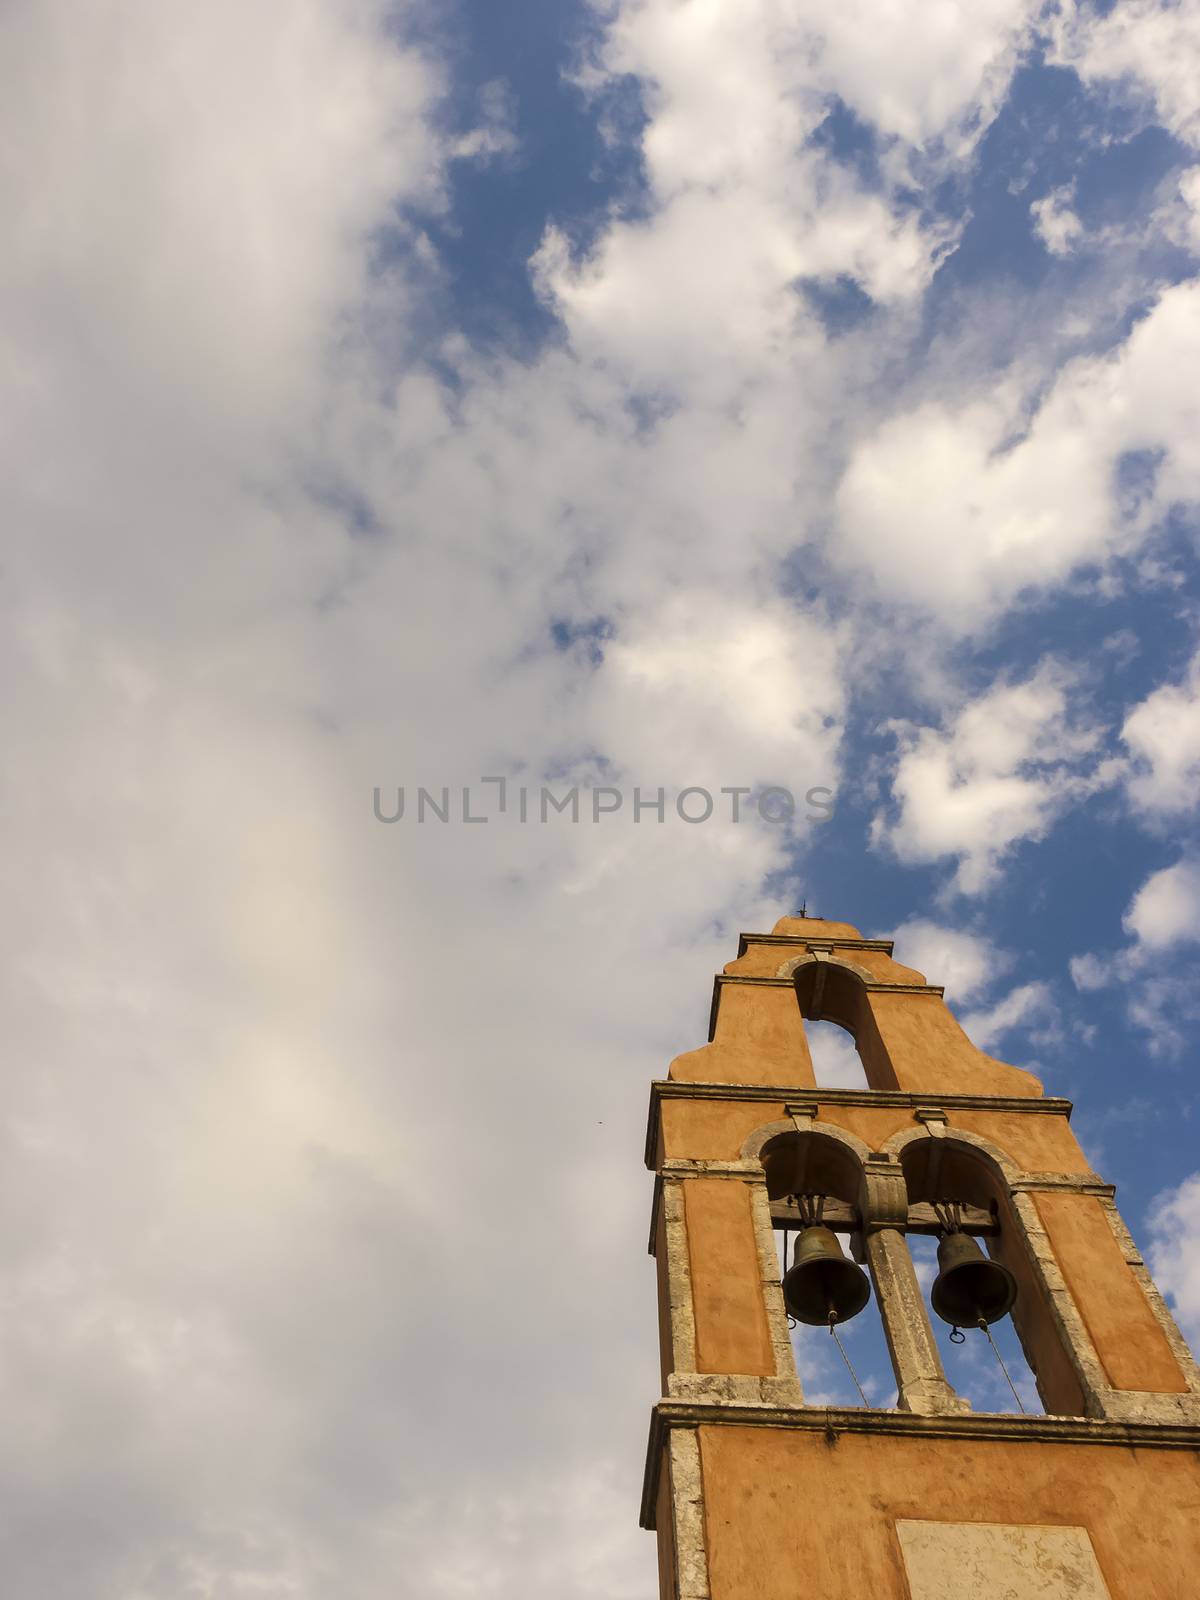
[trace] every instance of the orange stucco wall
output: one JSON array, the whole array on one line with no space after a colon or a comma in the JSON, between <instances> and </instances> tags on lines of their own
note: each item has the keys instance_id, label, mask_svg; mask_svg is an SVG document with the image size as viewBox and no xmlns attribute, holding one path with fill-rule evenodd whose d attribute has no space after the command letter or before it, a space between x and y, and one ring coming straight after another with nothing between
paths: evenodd
<instances>
[{"instance_id":1,"label":"orange stucco wall","mask_svg":"<svg viewBox=\"0 0 1200 1600\"><path fill-rule=\"evenodd\" d=\"M699 1429L712 1600L792 1600L809 1595L838 1600L910 1600L894 1524L897 1518L1083 1526L1088 1529L1113 1600L1193 1600L1200 1591L1200 1465L1192 1452L1139 1450L1037 1441L930 1439L846 1434L829 1443L821 1432L727 1426Z\"/></svg>"},{"instance_id":2,"label":"orange stucco wall","mask_svg":"<svg viewBox=\"0 0 1200 1600\"><path fill-rule=\"evenodd\" d=\"M1112 1385L1117 1389L1179 1393L1187 1390L1185 1378L1146 1297L1122 1253L1103 1206L1096 1197L1069 1193L1038 1193L1035 1202L1068 1287ZM1196 1587L1200 1593L1200 1569Z\"/></svg>"},{"instance_id":3,"label":"orange stucco wall","mask_svg":"<svg viewBox=\"0 0 1200 1600\"><path fill-rule=\"evenodd\" d=\"M666 1158L702 1160L738 1160L747 1138L761 1126L783 1119L784 1103L768 1104L760 1102L665 1100L660 1105L662 1152Z\"/></svg>"},{"instance_id":4,"label":"orange stucco wall","mask_svg":"<svg viewBox=\"0 0 1200 1600\"><path fill-rule=\"evenodd\" d=\"M1000 1200L1001 1230L999 1236L989 1241L989 1251L1011 1270L1017 1285L1017 1300L1012 1312L1012 1318L1047 1414L1061 1416L1083 1416L1086 1411L1085 1398L1079 1377L1061 1335L1047 1294L1024 1246L1011 1201L1006 1196Z\"/></svg>"},{"instance_id":5,"label":"orange stucco wall","mask_svg":"<svg viewBox=\"0 0 1200 1600\"><path fill-rule=\"evenodd\" d=\"M813 1068L795 991L791 986L736 984L724 985L712 1043L675 1058L668 1075L677 1080L797 1087L815 1086Z\"/></svg>"},{"instance_id":6,"label":"orange stucco wall","mask_svg":"<svg viewBox=\"0 0 1200 1600\"><path fill-rule=\"evenodd\" d=\"M874 990L866 995L885 1051L891 1063L897 1086L904 1090L1005 1095L1037 1095L1042 1092L1040 1082L1028 1072L995 1060L973 1045L943 1000L937 995Z\"/></svg>"},{"instance_id":7,"label":"orange stucco wall","mask_svg":"<svg viewBox=\"0 0 1200 1600\"><path fill-rule=\"evenodd\" d=\"M685 1179L683 1188L696 1335L696 1363L699 1372L767 1376L774 1372L774 1360L762 1290L748 1185L722 1178Z\"/></svg>"},{"instance_id":8,"label":"orange stucco wall","mask_svg":"<svg viewBox=\"0 0 1200 1600\"><path fill-rule=\"evenodd\" d=\"M821 1014L848 1028L854 1035L870 1086L918 1091L1033 1096L1041 1094L1041 1084L1032 1074L992 1058L973 1045L942 998L936 993L866 988L841 969L827 980ZM803 1087L816 1086L801 1014L801 1001L791 983L740 982L735 979L721 984L713 1042L675 1058L668 1075L677 1080ZM752 947L727 972L778 968L775 957L788 947ZM891 962L878 952L854 952L871 956L876 977L904 983L922 975Z\"/></svg>"},{"instance_id":9,"label":"orange stucco wall","mask_svg":"<svg viewBox=\"0 0 1200 1600\"><path fill-rule=\"evenodd\" d=\"M951 1134L957 1127L991 1141L1022 1170L1029 1172L1056 1172L1083 1176L1091 1173L1091 1166L1076 1140L1065 1115L1032 1114L954 1109L948 1123Z\"/></svg>"},{"instance_id":10,"label":"orange stucco wall","mask_svg":"<svg viewBox=\"0 0 1200 1600\"><path fill-rule=\"evenodd\" d=\"M796 938L806 940L811 939L830 940L842 939L859 940L863 937L859 929L848 923L821 919L785 916L777 921L772 931L775 936Z\"/></svg>"},{"instance_id":11,"label":"orange stucco wall","mask_svg":"<svg viewBox=\"0 0 1200 1600\"><path fill-rule=\"evenodd\" d=\"M926 975L916 969L902 965L882 951L845 951L845 958L870 975L873 980L901 984L924 984L928 981Z\"/></svg>"}]
</instances>

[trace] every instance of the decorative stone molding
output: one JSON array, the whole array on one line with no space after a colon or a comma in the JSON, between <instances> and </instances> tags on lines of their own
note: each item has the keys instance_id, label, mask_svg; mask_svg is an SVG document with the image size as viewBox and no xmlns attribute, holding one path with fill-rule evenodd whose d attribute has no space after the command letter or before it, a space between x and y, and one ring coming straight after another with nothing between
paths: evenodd
<instances>
[{"instance_id":1,"label":"decorative stone molding","mask_svg":"<svg viewBox=\"0 0 1200 1600\"><path fill-rule=\"evenodd\" d=\"M672 1429L668 1438L669 1466L674 1522L675 1577L678 1600L711 1600L711 1591L705 1530L702 1474L698 1438L695 1429Z\"/></svg>"},{"instance_id":2,"label":"decorative stone molding","mask_svg":"<svg viewBox=\"0 0 1200 1600\"><path fill-rule=\"evenodd\" d=\"M751 1375L707 1374L689 1372L671 1374L668 1383L667 1398L684 1402L749 1407L797 1405L803 1403L798 1393L799 1386L797 1378L759 1377Z\"/></svg>"},{"instance_id":3,"label":"decorative stone molding","mask_svg":"<svg viewBox=\"0 0 1200 1600\"><path fill-rule=\"evenodd\" d=\"M832 946L814 946L808 952L797 955L783 962L776 970L775 979L794 981L797 973L806 965L817 964L818 968L832 966L845 970L864 986L879 985L879 981L868 970L834 953ZM822 975L818 969L812 998L810 1002L812 1020L820 1020L820 991Z\"/></svg>"},{"instance_id":4,"label":"decorative stone molding","mask_svg":"<svg viewBox=\"0 0 1200 1600\"><path fill-rule=\"evenodd\" d=\"M894 949L894 941L885 939L858 939L827 934L815 934L811 937L773 934L753 934L743 933L739 935L738 957L743 956L751 945L791 947L812 947L875 951L891 956Z\"/></svg>"},{"instance_id":5,"label":"decorative stone molding","mask_svg":"<svg viewBox=\"0 0 1200 1600\"><path fill-rule=\"evenodd\" d=\"M904 1230L908 1217L908 1193L903 1170L897 1162L870 1158L864 1161L859 1199L859 1210L863 1229L866 1235L884 1228Z\"/></svg>"},{"instance_id":6,"label":"decorative stone molding","mask_svg":"<svg viewBox=\"0 0 1200 1600\"><path fill-rule=\"evenodd\" d=\"M737 1103L761 1101L896 1107L919 1109L944 1109L948 1114L957 1109L984 1110L1069 1116L1074 1103L1064 1097L1042 1096L1008 1096L971 1093L939 1093L934 1104L929 1091L852 1088L806 1085L782 1086L671 1079L651 1080L651 1099L681 1098L726 1100Z\"/></svg>"},{"instance_id":7,"label":"decorative stone molding","mask_svg":"<svg viewBox=\"0 0 1200 1600\"><path fill-rule=\"evenodd\" d=\"M682 1158L672 1158L664 1161L657 1176L652 1199L648 1253L654 1255L659 1210L662 1203L664 1180L669 1179L677 1182L690 1177L728 1176L750 1182L762 1179L761 1163L756 1159L734 1161L708 1160L690 1160ZM791 1125L786 1123L785 1128L790 1129Z\"/></svg>"},{"instance_id":8,"label":"decorative stone molding","mask_svg":"<svg viewBox=\"0 0 1200 1600\"><path fill-rule=\"evenodd\" d=\"M1143 1290L1192 1391L1200 1394L1200 1369L1157 1285L1151 1275L1116 1205L1110 1195L1101 1198L1127 1262Z\"/></svg>"},{"instance_id":9,"label":"decorative stone molding","mask_svg":"<svg viewBox=\"0 0 1200 1600\"><path fill-rule=\"evenodd\" d=\"M775 1238L762 1167L758 1160L735 1163L694 1163L682 1161L667 1163L656 1187L650 1238L650 1253L655 1255L660 1218L666 1254L664 1273L668 1300L667 1321L672 1357L666 1390L671 1397L720 1399L727 1404L803 1404L803 1396L788 1331ZM698 1374L694 1302L683 1182L690 1177L717 1175L749 1185L760 1285L774 1360L774 1377Z\"/></svg>"},{"instance_id":10,"label":"decorative stone molding","mask_svg":"<svg viewBox=\"0 0 1200 1600\"><path fill-rule=\"evenodd\" d=\"M803 1395L790 1338L775 1237L764 1178L760 1177L751 1189L751 1208L760 1273L760 1280L774 1359L776 1380L788 1386L787 1392L789 1403L803 1404Z\"/></svg>"},{"instance_id":11,"label":"decorative stone molding","mask_svg":"<svg viewBox=\"0 0 1200 1600\"><path fill-rule=\"evenodd\" d=\"M819 1117L821 1105L930 1109L930 1094L896 1090L843 1089L828 1087L714 1083L664 1079L651 1083L645 1158L647 1168L655 1171L661 1101L669 1099L713 1100L745 1104L754 1102L787 1105L790 1109L813 1105ZM1000 1111L1029 1115L1069 1116L1073 1105L1067 1098L1039 1096L989 1096L974 1094L938 1095L936 1105L951 1114L955 1109Z\"/></svg>"},{"instance_id":12,"label":"decorative stone molding","mask_svg":"<svg viewBox=\"0 0 1200 1600\"><path fill-rule=\"evenodd\" d=\"M904 1150L915 1142L926 1141L932 1138L970 1146L981 1155L1005 1184L1010 1187L1021 1178L1021 1169L1000 1147L980 1135L953 1125L944 1117L938 1118L926 1112L925 1120L915 1127L900 1130L887 1139L880 1147L879 1154L901 1159Z\"/></svg>"},{"instance_id":13,"label":"decorative stone molding","mask_svg":"<svg viewBox=\"0 0 1200 1600\"><path fill-rule=\"evenodd\" d=\"M1010 1180L1010 1192L1069 1191L1092 1195L1105 1200L1111 1200L1116 1194L1115 1186L1105 1182L1094 1174L1077 1174L1050 1172L1029 1172Z\"/></svg>"},{"instance_id":14,"label":"decorative stone molding","mask_svg":"<svg viewBox=\"0 0 1200 1600\"><path fill-rule=\"evenodd\" d=\"M861 1165L870 1158L871 1151L865 1142L847 1130L834 1124L821 1122L817 1116L800 1118L806 1108L787 1105L789 1116L787 1120L771 1122L753 1131L742 1144L742 1157L745 1162L760 1162L763 1149L774 1139L787 1136L820 1135L846 1147Z\"/></svg>"},{"instance_id":15,"label":"decorative stone molding","mask_svg":"<svg viewBox=\"0 0 1200 1600\"><path fill-rule=\"evenodd\" d=\"M730 1408L723 1406L664 1402L657 1406L652 1416L642 1499L642 1527L653 1528L662 1449L669 1435L702 1427L759 1425L821 1433L832 1443L843 1433L966 1440L1006 1440L1019 1443L1082 1444L1119 1448L1200 1451L1200 1423L1190 1421L1126 1420L982 1413L920 1415L912 1412L807 1406L798 1408Z\"/></svg>"},{"instance_id":16,"label":"decorative stone molding","mask_svg":"<svg viewBox=\"0 0 1200 1600\"><path fill-rule=\"evenodd\" d=\"M1022 1245L1044 1299L1050 1309L1052 1324L1082 1391L1086 1415L1090 1418L1102 1418L1108 1415L1102 1396L1109 1387L1098 1354L1073 1298L1069 1292L1043 1223L1030 1193L1010 1190L1014 1216Z\"/></svg>"},{"instance_id":17,"label":"decorative stone molding","mask_svg":"<svg viewBox=\"0 0 1200 1600\"><path fill-rule=\"evenodd\" d=\"M666 1252L665 1275L668 1298L668 1325L671 1342L671 1369L676 1374L693 1374L696 1370L696 1337L690 1260L682 1185L678 1180L667 1178L661 1184L661 1203Z\"/></svg>"},{"instance_id":18,"label":"decorative stone molding","mask_svg":"<svg viewBox=\"0 0 1200 1600\"><path fill-rule=\"evenodd\" d=\"M761 1162L755 1158L743 1158L736 1160L708 1159L693 1159L676 1157L664 1159L661 1166L661 1175L677 1177L725 1176L751 1178L760 1176ZM783 1125L788 1132L794 1131L792 1123Z\"/></svg>"}]
</instances>

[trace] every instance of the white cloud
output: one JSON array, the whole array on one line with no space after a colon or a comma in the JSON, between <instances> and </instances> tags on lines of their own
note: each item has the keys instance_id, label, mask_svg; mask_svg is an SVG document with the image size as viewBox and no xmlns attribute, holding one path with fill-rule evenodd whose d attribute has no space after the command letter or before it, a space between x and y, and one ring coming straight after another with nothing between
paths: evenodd
<instances>
[{"instance_id":1,"label":"white cloud","mask_svg":"<svg viewBox=\"0 0 1200 1600\"><path fill-rule=\"evenodd\" d=\"M745 782L744 773L769 774L801 796L810 786L830 783L837 771L837 741L844 712L845 688L833 634L816 621L762 595L739 604L735 596L692 592L672 597L660 609L631 621L608 648L596 678L596 725L608 749L619 749L632 770L669 770L683 781L719 784Z\"/></svg>"},{"instance_id":2,"label":"white cloud","mask_svg":"<svg viewBox=\"0 0 1200 1600\"><path fill-rule=\"evenodd\" d=\"M1149 1263L1158 1286L1170 1296L1185 1336L1194 1346L1200 1338L1200 1172L1187 1178L1176 1188L1159 1197L1152 1209L1149 1219L1151 1237Z\"/></svg>"},{"instance_id":3,"label":"white cloud","mask_svg":"<svg viewBox=\"0 0 1200 1600\"><path fill-rule=\"evenodd\" d=\"M1112 953L1084 953L1071 959L1070 970L1075 987L1083 993L1111 989L1121 997L1131 1021L1146 1032L1151 1054L1169 1056L1178 1054L1188 1040L1187 1024L1200 1018L1189 947L1200 938L1200 867L1186 855L1177 862L1150 875L1137 890L1124 914L1123 925L1132 942Z\"/></svg>"},{"instance_id":4,"label":"white cloud","mask_svg":"<svg viewBox=\"0 0 1200 1600\"><path fill-rule=\"evenodd\" d=\"M284 424L309 402L329 323L363 269L363 246L394 198L435 199L439 154L426 117L440 86L437 72L417 52L380 46L383 7L361 0L338 10L315 0L273 0L248 12L224 0L182 17L134 0L86 13L53 0L44 7L8 9L1 23L7 116L19 131L0 156L0 196L9 235L0 280L11 312L4 327L6 360L24 395L25 422L13 445L18 461L55 429L85 424L100 461L73 461L74 483L59 485L59 496L86 492L85 472L101 473L115 451L132 472L140 462L141 411L169 385L178 428L202 427L226 448L242 429ZM76 411L54 408L74 388Z\"/></svg>"},{"instance_id":5,"label":"white cloud","mask_svg":"<svg viewBox=\"0 0 1200 1600\"><path fill-rule=\"evenodd\" d=\"M1187 169L1180 177L1178 188L1178 208L1182 215L1180 223L1176 231L1180 242L1195 251L1200 251L1200 165Z\"/></svg>"},{"instance_id":6,"label":"white cloud","mask_svg":"<svg viewBox=\"0 0 1200 1600\"><path fill-rule=\"evenodd\" d=\"M962 1019L963 1028L977 1046L986 1049L998 1043L1005 1034L1015 1029L1050 1020L1054 1013L1052 991L1045 981L1032 981L1015 988L993 1006L968 1013Z\"/></svg>"},{"instance_id":7,"label":"white cloud","mask_svg":"<svg viewBox=\"0 0 1200 1600\"><path fill-rule=\"evenodd\" d=\"M1183 942L1190 942L1200 938L1200 867L1195 862L1184 860L1153 874L1139 889L1124 917L1124 925L1146 951L1160 951Z\"/></svg>"},{"instance_id":8,"label":"white cloud","mask_svg":"<svg viewBox=\"0 0 1200 1600\"><path fill-rule=\"evenodd\" d=\"M1111 961L1106 961L1094 953L1087 953L1069 959L1069 969L1072 980L1076 988L1083 992L1095 992L1105 987L1113 978L1113 965Z\"/></svg>"},{"instance_id":9,"label":"white cloud","mask_svg":"<svg viewBox=\"0 0 1200 1600\"><path fill-rule=\"evenodd\" d=\"M550 229L535 260L539 288L567 324L577 351L616 364L639 386L693 397L713 390L736 396L746 382L816 360L821 341L793 291L797 279L850 277L876 302L901 305L922 292L953 237L953 229L912 206L913 162L930 145L963 161L995 110L1035 7L1022 0L943 5L935 19L915 2L889 7L886 15L857 4L835 10L808 0L786 6L751 0L732 11L717 0L692 0L688 5L634 0L613 8L604 46L581 79L592 89L627 74L642 80L650 113L642 148L655 208L645 221L614 220L587 260L577 261L563 232ZM889 154L885 192L876 193L805 141L825 117L835 94L898 145Z\"/></svg>"},{"instance_id":10,"label":"white cloud","mask_svg":"<svg viewBox=\"0 0 1200 1600\"><path fill-rule=\"evenodd\" d=\"M882 8L864 0L832 8L812 2L799 8L810 29L820 79L862 117L885 132L918 147L944 140L962 156L992 120L1006 90L1022 44L1041 7L1036 0L953 0L933 11L911 0Z\"/></svg>"},{"instance_id":11,"label":"white cloud","mask_svg":"<svg viewBox=\"0 0 1200 1600\"><path fill-rule=\"evenodd\" d=\"M1200 20L1194 8L1177 0L1129 0L1105 13L1067 0L1051 29L1054 41L1053 62L1073 67L1087 83L1123 84L1151 97L1157 119L1180 139L1200 144Z\"/></svg>"},{"instance_id":12,"label":"white cloud","mask_svg":"<svg viewBox=\"0 0 1200 1600\"><path fill-rule=\"evenodd\" d=\"M985 937L962 929L939 924L924 918L912 918L894 930L895 959L922 972L929 982L944 986L949 1002L965 1003L990 986L1010 966L1010 959Z\"/></svg>"},{"instance_id":13,"label":"white cloud","mask_svg":"<svg viewBox=\"0 0 1200 1600\"><path fill-rule=\"evenodd\" d=\"M618 769L634 784L834 782L844 690L839 629L779 602L761 564L795 535L786 366L729 427L727 385L644 441L606 364L559 347L531 366L480 358L448 339L453 391L411 359L411 306L436 265L396 209L436 207L454 140L436 134L440 72L384 32L382 10L282 0L253 14L219 3L181 21L129 0L90 20L58 5L4 16L4 105L42 154L0 169L9 232L0 349L27 402L2 448L9 551L0 647L21 760L8 793L7 897L31 908L4 948L5 1016L19 1065L6 1080L0 1244L8 1283L0 1382L19 1457L0 1451L0 1477L19 1529L5 1556L10 1583L25 1591L102 1599L136 1593L392 1594L401 1569L433 1600L469 1593L644 1597L654 1588L654 1548L633 1517L647 1406L656 1394L652 1273L638 1248L649 1194L636 1166L646 1080L703 1035L704 986L744 921L771 926L763 879L790 870L785 830L666 824L385 828L371 820L371 787ZM611 620L599 667L551 644L553 620ZM371 270L380 229L396 254Z\"/></svg>"},{"instance_id":14,"label":"white cloud","mask_svg":"<svg viewBox=\"0 0 1200 1600\"><path fill-rule=\"evenodd\" d=\"M1151 813L1174 814L1193 809L1200 794L1200 655L1194 657L1181 684L1163 684L1135 707L1126 718L1121 735L1133 758L1134 766L1126 784L1133 803Z\"/></svg>"},{"instance_id":15,"label":"white cloud","mask_svg":"<svg viewBox=\"0 0 1200 1600\"><path fill-rule=\"evenodd\" d=\"M981 893L995 880L1004 856L1021 841L1041 839L1067 807L1093 791L1105 778L1105 769L1094 760L1100 734L1077 719L1070 704L1071 682L1059 667L1046 662L1031 679L1015 684L1001 682L960 708L941 728L896 724L900 750L892 785L895 816L879 813L873 822L872 840L890 848L902 861L915 863L957 859L955 887L964 894Z\"/></svg>"},{"instance_id":16,"label":"white cloud","mask_svg":"<svg viewBox=\"0 0 1200 1600\"><path fill-rule=\"evenodd\" d=\"M515 126L516 110L515 98L509 85L502 78L485 83L479 91L480 115L477 125L454 141L450 151L455 158L483 164L499 157L512 155L520 148Z\"/></svg>"},{"instance_id":17,"label":"white cloud","mask_svg":"<svg viewBox=\"0 0 1200 1600\"><path fill-rule=\"evenodd\" d=\"M943 626L966 634L1022 594L1059 585L1084 566L1102 564L1138 543L1171 506L1200 500L1200 457L1195 448L1194 401L1186 374L1200 355L1200 284L1185 283L1166 290L1112 356L1078 358L1060 371L1044 400L1035 407L1015 372L986 398L927 401L891 416L855 448L837 493L836 560L876 586L882 596L934 614ZM1118 465L1130 452L1147 452L1157 459L1153 489L1136 517L1129 518L1119 494Z\"/></svg>"},{"instance_id":18,"label":"white cloud","mask_svg":"<svg viewBox=\"0 0 1200 1600\"><path fill-rule=\"evenodd\" d=\"M804 1026L813 1062L816 1082L823 1087L868 1088L865 1071L852 1036L836 1024L808 1021Z\"/></svg>"},{"instance_id":19,"label":"white cloud","mask_svg":"<svg viewBox=\"0 0 1200 1600\"><path fill-rule=\"evenodd\" d=\"M561 337L526 363L474 352L448 330L434 371L417 357L443 285L413 216L442 206L447 164L511 153L511 105L492 93L476 136L441 133L443 67L403 40L409 12L357 0L220 1L182 13L131 0L91 10L53 0L0 19L1 199L7 226L0 356L18 397L1 464L8 551L0 644L14 747L6 801L8 922L0 967L11 1047L0 1145L0 1238L8 1295L0 1334L13 1591L94 1600L148 1594L392 1595L402 1570L427 1600L470 1594L640 1599L654 1591L653 1548L631 1516L655 1374L653 1276L639 1248L650 1191L635 1169L646 1080L703 1035L707 974L727 960L738 926L769 926L796 868L796 839L760 826L382 825L370 819L371 786L617 774L634 784L835 782L847 695L868 670L855 647L861 623L780 599L779 563L822 521L838 456L827 447L898 335L838 351L795 293L796 276L849 274L904 324L948 239L901 191L933 147L941 169L968 152L1012 65L1026 6L895 7L872 29L859 8L647 4L619 9L608 64L648 84L649 219L613 220L583 264L551 232L535 269ZM906 860L952 855L975 887L1085 787L1091 743L1070 721L1065 683L1045 672L904 736L890 839ZM802 144L836 92L897 140L880 194ZM1136 393L1133 336L1120 391L1152 441L1167 437L1191 392L1158 366ZM1019 525L1047 490L1061 512L1050 438L1018 472L1003 571L1032 572ZM1067 460L1076 511L1088 508L1092 415L1085 403ZM1165 295L1149 321L1178 361L1185 319ZM969 409L984 480L995 469L996 417ZM597 623L598 652L554 648L550 627ZM948 553L947 592L975 605L980 582ZM972 984L979 954L944 942L949 967ZM1186 492L1185 470L1167 452L1162 493Z\"/></svg>"},{"instance_id":20,"label":"white cloud","mask_svg":"<svg viewBox=\"0 0 1200 1600\"><path fill-rule=\"evenodd\" d=\"M1050 253L1057 256L1069 255L1084 232L1082 223L1071 207L1074 194L1073 186L1068 185L1054 190L1033 203L1030 208L1036 234L1040 237Z\"/></svg>"}]
</instances>

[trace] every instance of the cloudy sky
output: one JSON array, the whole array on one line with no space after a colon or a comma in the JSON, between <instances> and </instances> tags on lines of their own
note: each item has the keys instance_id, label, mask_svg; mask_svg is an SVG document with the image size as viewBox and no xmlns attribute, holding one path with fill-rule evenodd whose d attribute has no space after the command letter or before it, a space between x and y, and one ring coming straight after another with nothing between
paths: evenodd
<instances>
[{"instance_id":1,"label":"cloudy sky","mask_svg":"<svg viewBox=\"0 0 1200 1600\"><path fill-rule=\"evenodd\" d=\"M704 1038L713 970L798 905L855 923L945 986L975 1040L1078 1102L1075 1125L1193 1334L1200 1332L1195 967L1200 934L1200 387L1200 21L1186 3L994 0L306 0L13 0L0 11L0 320L5 760L3 1014L8 1034L0 1127L0 1485L6 1588L42 1600L652 1600L654 1540L635 1526L646 1425L659 1380L642 1139L648 1081ZM802 1348L810 1394L848 1398L825 1348ZM856 1062L822 1040L824 1080L851 1081ZM715 795L707 821L680 819L684 788ZM868 1345L861 1375L887 1401Z\"/></svg>"}]
</instances>

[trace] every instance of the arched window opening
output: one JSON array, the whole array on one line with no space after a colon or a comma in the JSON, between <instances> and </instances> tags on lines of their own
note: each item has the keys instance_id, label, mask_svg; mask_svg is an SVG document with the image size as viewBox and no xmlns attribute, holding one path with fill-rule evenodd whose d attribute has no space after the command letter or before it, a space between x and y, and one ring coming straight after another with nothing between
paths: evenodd
<instances>
[{"instance_id":1,"label":"arched window opening","mask_svg":"<svg viewBox=\"0 0 1200 1600\"><path fill-rule=\"evenodd\" d=\"M964 1328L957 1339L952 1336L952 1327L931 1311L930 1317L946 1377L957 1394L970 1402L973 1411L983 1413L1013 1413L1044 1414L1045 1409L1011 1315L992 1323L988 1329L1021 1402L1019 1406L985 1334L977 1328ZM909 1234L907 1241L921 1287L928 1305L938 1270L936 1235Z\"/></svg>"},{"instance_id":2,"label":"arched window opening","mask_svg":"<svg viewBox=\"0 0 1200 1600\"><path fill-rule=\"evenodd\" d=\"M868 1089L869 1085L863 1063L852 1035L836 1023L819 1020L807 1020L804 1025L813 1063L815 1079L818 1087Z\"/></svg>"},{"instance_id":3,"label":"arched window opening","mask_svg":"<svg viewBox=\"0 0 1200 1600\"><path fill-rule=\"evenodd\" d=\"M856 1259L850 1242L862 1227L857 1203L862 1170L852 1151L832 1137L817 1131L782 1135L765 1146L762 1156L782 1282L797 1264L796 1245L803 1238L811 1245L820 1230L821 1260L808 1259L800 1269L799 1285L814 1296L813 1317L822 1315L818 1307L826 1272L833 1271L843 1286L833 1297L847 1309L846 1317L836 1316L836 1339L827 1326L789 1315L789 1329L796 1366L808 1404L880 1408L890 1408L896 1404L896 1386L878 1306L865 1272ZM858 1289L867 1296L863 1305Z\"/></svg>"},{"instance_id":4,"label":"arched window opening","mask_svg":"<svg viewBox=\"0 0 1200 1600\"><path fill-rule=\"evenodd\" d=\"M830 1023L845 1031L853 1041L863 1069L866 1088L891 1089L896 1087L895 1075L878 1031L862 976L835 960L806 961L796 968L793 978L801 1014L808 1030L813 1024Z\"/></svg>"},{"instance_id":5,"label":"arched window opening","mask_svg":"<svg viewBox=\"0 0 1200 1600\"><path fill-rule=\"evenodd\" d=\"M891 1409L896 1406L897 1394L895 1377L874 1293L862 1312L838 1326L838 1334L853 1367L853 1378L843 1361L837 1344L826 1329L788 1320L793 1355L807 1405L862 1408L863 1399L855 1385L856 1378L871 1409ZM791 1264L797 1235L794 1228L775 1227L781 1279ZM846 1237L839 1231L838 1237L845 1245Z\"/></svg>"},{"instance_id":6,"label":"arched window opening","mask_svg":"<svg viewBox=\"0 0 1200 1600\"><path fill-rule=\"evenodd\" d=\"M957 1331L932 1309L933 1290L939 1274L938 1231L909 1232L908 1242L918 1280L924 1292L947 1380L975 1411L1045 1414L1045 1407L1026 1348L1036 1312L1029 1282L1019 1283L1011 1310L989 1322L987 1332L964 1321ZM938 1218L957 1218L962 1233L979 1247L981 1265L993 1258L1008 1270L1017 1257L1016 1219L1008 1202L1007 1191L990 1161L970 1144L945 1136L913 1141L901 1153L911 1209L914 1205L932 1207Z\"/></svg>"}]
</instances>

